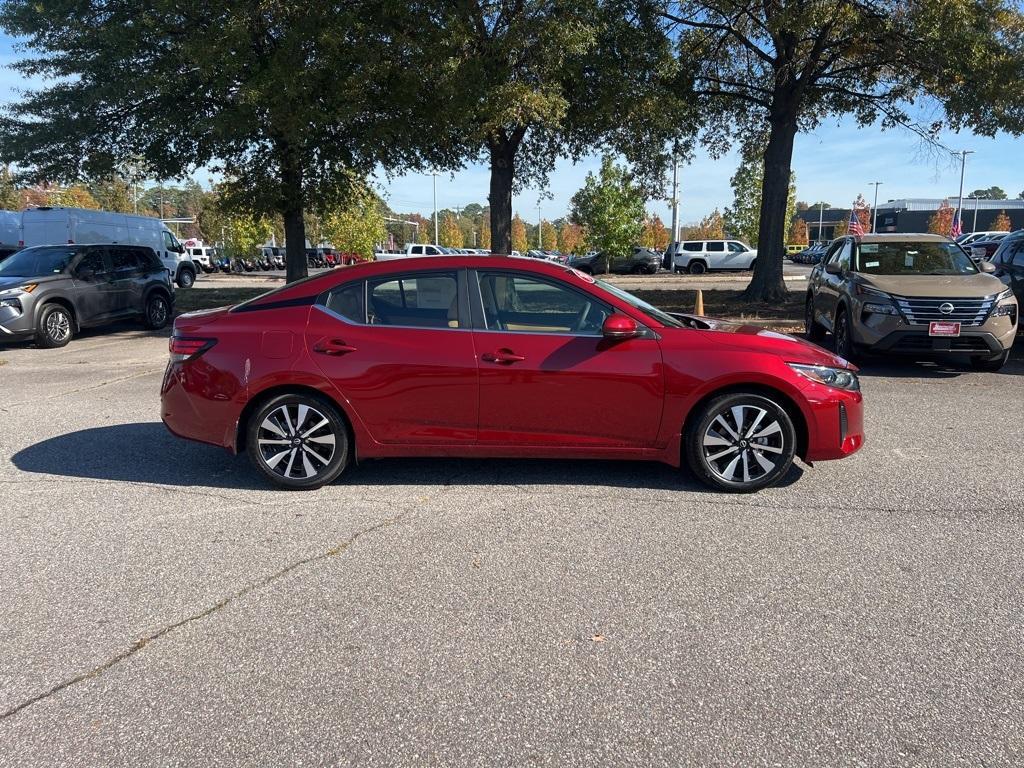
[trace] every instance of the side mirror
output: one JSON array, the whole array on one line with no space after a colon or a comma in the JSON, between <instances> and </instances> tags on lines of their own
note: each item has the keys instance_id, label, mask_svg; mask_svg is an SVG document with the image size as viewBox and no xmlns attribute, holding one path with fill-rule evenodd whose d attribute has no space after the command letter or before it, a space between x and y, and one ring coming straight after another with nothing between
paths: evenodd
<instances>
[{"instance_id":1,"label":"side mirror","mask_svg":"<svg viewBox=\"0 0 1024 768\"><path fill-rule=\"evenodd\" d=\"M986 273L994 273L996 270L996 266L992 262L985 260L981 260L977 265L981 272Z\"/></svg>"},{"instance_id":2,"label":"side mirror","mask_svg":"<svg viewBox=\"0 0 1024 768\"><path fill-rule=\"evenodd\" d=\"M615 340L622 340L637 337L640 333L639 327L633 319L623 314L612 314L605 319L602 328L602 334L606 339Z\"/></svg>"},{"instance_id":3,"label":"side mirror","mask_svg":"<svg viewBox=\"0 0 1024 768\"><path fill-rule=\"evenodd\" d=\"M825 264L824 269L825 272L831 275L837 275L837 276L842 274L842 269L841 265L837 262L829 262Z\"/></svg>"}]
</instances>

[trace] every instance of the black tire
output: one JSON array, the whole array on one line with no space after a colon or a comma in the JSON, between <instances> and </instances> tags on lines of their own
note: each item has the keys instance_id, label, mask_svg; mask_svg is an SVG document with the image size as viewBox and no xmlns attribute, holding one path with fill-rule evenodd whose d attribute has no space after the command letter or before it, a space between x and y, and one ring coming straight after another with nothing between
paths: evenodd
<instances>
[{"instance_id":1,"label":"black tire","mask_svg":"<svg viewBox=\"0 0 1024 768\"><path fill-rule=\"evenodd\" d=\"M343 472L349 462L350 444L348 427L338 408L324 398L303 393L285 393L272 398L252 413L246 426L246 449L250 460L259 472L276 485L292 490L312 490L331 482ZM331 452L326 456L329 445Z\"/></svg>"},{"instance_id":2,"label":"black tire","mask_svg":"<svg viewBox=\"0 0 1024 768\"><path fill-rule=\"evenodd\" d=\"M651 275L657 274L659 270L658 266L654 264L650 264L644 271L646 274Z\"/></svg>"},{"instance_id":3,"label":"black tire","mask_svg":"<svg viewBox=\"0 0 1024 768\"><path fill-rule=\"evenodd\" d=\"M63 304L49 303L44 305L40 312L35 337L35 342L39 347L51 349L65 347L74 335L74 320L70 311Z\"/></svg>"},{"instance_id":4,"label":"black tire","mask_svg":"<svg viewBox=\"0 0 1024 768\"><path fill-rule=\"evenodd\" d=\"M751 493L776 484L790 469L796 452L797 436L793 421L785 409L773 399L760 394L739 392L722 395L711 400L690 421L684 436L683 449L688 465L698 479L713 488L736 493ZM736 415L741 414L738 425Z\"/></svg>"},{"instance_id":5,"label":"black tire","mask_svg":"<svg viewBox=\"0 0 1024 768\"><path fill-rule=\"evenodd\" d=\"M703 274L707 271L707 267L703 262L699 261L691 261L688 266L687 270L690 274L694 275L698 275Z\"/></svg>"},{"instance_id":6,"label":"black tire","mask_svg":"<svg viewBox=\"0 0 1024 768\"><path fill-rule=\"evenodd\" d=\"M630 274L636 275L640 275L645 273L645 269L644 265L640 264L635 264L629 269Z\"/></svg>"},{"instance_id":7,"label":"black tire","mask_svg":"<svg viewBox=\"0 0 1024 768\"><path fill-rule=\"evenodd\" d=\"M169 322L171 313L170 304L166 295L160 291L155 291L149 295L146 301L143 320L146 327L151 330L159 330L165 327Z\"/></svg>"},{"instance_id":8,"label":"black tire","mask_svg":"<svg viewBox=\"0 0 1024 768\"><path fill-rule=\"evenodd\" d=\"M179 270L176 282L179 287L184 289L191 288L195 281L196 276L194 270L187 268L183 268Z\"/></svg>"},{"instance_id":9,"label":"black tire","mask_svg":"<svg viewBox=\"0 0 1024 768\"><path fill-rule=\"evenodd\" d=\"M1010 355L1010 350L1004 350L995 357L983 358L971 358L971 365L974 370L986 372L998 372L1004 367L1008 360Z\"/></svg>"},{"instance_id":10,"label":"black tire","mask_svg":"<svg viewBox=\"0 0 1024 768\"><path fill-rule=\"evenodd\" d=\"M833 329L833 348L835 353L849 362L855 362L858 357L858 353L852 338L852 330L850 325L849 314L842 306L837 313Z\"/></svg>"},{"instance_id":11,"label":"black tire","mask_svg":"<svg viewBox=\"0 0 1024 768\"><path fill-rule=\"evenodd\" d=\"M757 262L757 258L754 258L751 262L747 269L752 272L755 268Z\"/></svg>"},{"instance_id":12,"label":"black tire","mask_svg":"<svg viewBox=\"0 0 1024 768\"><path fill-rule=\"evenodd\" d=\"M814 319L813 304L813 294L808 291L805 304L805 335L808 340L819 345L824 341L825 335L825 329Z\"/></svg>"}]
</instances>

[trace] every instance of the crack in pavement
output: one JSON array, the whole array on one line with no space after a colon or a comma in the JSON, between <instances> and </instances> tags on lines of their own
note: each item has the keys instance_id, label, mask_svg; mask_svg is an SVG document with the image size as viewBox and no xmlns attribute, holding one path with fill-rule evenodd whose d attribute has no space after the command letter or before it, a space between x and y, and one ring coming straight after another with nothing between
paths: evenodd
<instances>
[{"instance_id":1,"label":"crack in pavement","mask_svg":"<svg viewBox=\"0 0 1024 768\"><path fill-rule=\"evenodd\" d=\"M9 409L22 405L53 399L65 397L79 393L100 388L132 379L161 372L163 367L159 368L152 368L126 376L71 390L63 391L55 394L29 400L4 404L0 404L0 411L5 412Z\"/></svg>"},{"instance_id":2,"label":"crack in pavement","mask_svg":"<svg viewBox=\"0 0 1024 768\"><path fill-rule=\"evenodd\" d=\"M96 678L122 662L129 659L156 640L182 627L201 620L218 612L235 602L301 568L340 555L350 548L359 538L399 524L412 510L408 508L402 513L359 531L331 548L290 564L256 582L250 583L205 609L166 626L138 640L129 647L93 669L65 680L49 689L26 700L0 714L0 724L27 708L79 683Z\"/></svg>"}]
</instances>

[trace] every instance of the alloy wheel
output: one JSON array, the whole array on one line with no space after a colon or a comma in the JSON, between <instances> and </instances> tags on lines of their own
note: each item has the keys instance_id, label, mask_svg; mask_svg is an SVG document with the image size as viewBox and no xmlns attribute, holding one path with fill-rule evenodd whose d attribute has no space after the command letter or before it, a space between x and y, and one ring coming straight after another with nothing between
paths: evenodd
<instances>
[{"instance_id":1,"label":"alloy wheel","mask_svg":"<svg viewBox=\"0 0 1024 768\"><path fill-rule=\"evenodd\" d=\"M161 298L157 298L151 301L149 309L149 321L154 327L161 328L166 324L168 311L167 303Z\"/></svg>"},{"instance_id":2,"label":"alloy wheel","mask_svg":"<svg viewBox=\"0 0 1024 768\"><path fill-rule=\"evenodd\" d=\"M714 475L729 483L756 483L775 471L782 460L788 459L785 433L778 419L770 414L767 409L751 404L739 404L724 408L712 418L702 437L701 447L707 466Z\"/></svg>"},{"instance_id":3,"label":"alloy wheel","mask_svg":"<svg viewBox=\"0 0 1024 768\"><path fill-rule=\"evenodd\" d=\"M63 343L69 339L71 331L71 323L69 315L64 310L57 310L50 313L46 319L46 332L50 339L57 343Z\"/></svg>"},{"instance_id":4,"label":"alloy wheel","mask_svg":"<svg viewBox=\"0 0 1024 768\"><path fill-rule=\"evenodd\" d=\"M260 424L257 431L258 453L265 466L276 475L288 480L312 480L326 470L334 457L338 440L330 419L315 407L301 403L285 403L270 411Z\"/></svg>"}]
</instances>

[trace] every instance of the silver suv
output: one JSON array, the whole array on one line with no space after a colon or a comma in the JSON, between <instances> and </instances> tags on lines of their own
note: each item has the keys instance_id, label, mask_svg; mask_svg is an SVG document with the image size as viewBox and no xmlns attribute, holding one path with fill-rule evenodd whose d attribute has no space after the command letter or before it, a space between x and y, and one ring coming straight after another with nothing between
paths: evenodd
<instances>
[{"instance_id":1,"label":"silver suv","mask_svg":"<svg viewBox=\"0 0 1024 768\"><path fill-rule=\"evenodd\" d=\"M149 329L162 329L172 317L174 294L169 273L153 250L147 247L124 245L61 245L26 248L0 262L0 343L33 338L40 347L52 348L65 346L79 329L129 318L141 319Z\"/></svg>"}]
</instances>

